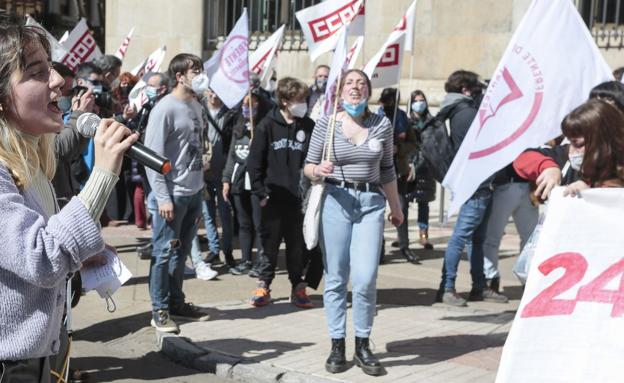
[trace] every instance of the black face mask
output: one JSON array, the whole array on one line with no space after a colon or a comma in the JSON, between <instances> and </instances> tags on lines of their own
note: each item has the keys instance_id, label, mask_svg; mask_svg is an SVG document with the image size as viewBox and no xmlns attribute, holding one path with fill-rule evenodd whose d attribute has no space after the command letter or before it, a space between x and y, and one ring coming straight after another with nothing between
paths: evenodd
<instances>
[{"instance_id":1,"label":"black face mask","mask_svg":"<svg viewBox=\"0 0 624 383\"><path fill-rule=\"evenodd\" d=\"M128 86L121 86L120 89L120 93L123 98L128 98L129 94L131 90L132 89Z\"/></svg>"}]
</instances>

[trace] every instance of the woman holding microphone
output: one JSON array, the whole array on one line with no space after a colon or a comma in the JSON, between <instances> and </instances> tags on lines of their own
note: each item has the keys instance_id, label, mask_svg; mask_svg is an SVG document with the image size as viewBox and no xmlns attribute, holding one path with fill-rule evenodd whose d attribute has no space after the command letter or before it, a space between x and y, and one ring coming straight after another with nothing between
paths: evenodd
<instances>
[{"instance_id":1,"label":"woman holding microphone","mask_svg":"<svg viewBox=\"0 0 624 383\"><path fill-rule=\"evenodd\" d=\"M59 211L50 181L56 168L53 146L54 135L62 129L62 112L58 105L64 79L51 67L50 48L44 32L39 28L5 23L0 25L0 242L2 246L0 258L0 303L3 308L0 312L0 379L1 383L22 382L50 382L50 373L48 357L58 352L61 321L65 304L65 285L67 277L80 268L84 261L104 250L104 242L97 223L110 193L118 179L123 153L139 138L124 126L109 119L102 120L95 135L95 168L81 193Z\"/></svg>"}]
</instances>

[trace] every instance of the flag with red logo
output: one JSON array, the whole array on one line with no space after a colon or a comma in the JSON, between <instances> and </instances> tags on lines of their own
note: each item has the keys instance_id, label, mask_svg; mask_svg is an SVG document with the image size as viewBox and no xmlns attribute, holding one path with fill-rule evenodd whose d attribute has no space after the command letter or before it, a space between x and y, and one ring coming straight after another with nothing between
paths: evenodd
<instances>
[{"instance_id":1,"label":"flag with red logo","mask_svg":"<svg viewBox=\"0 0 624 383\"><path fill-rule=\"evenodd\" d=\"M65 57L68 53L67 49L58 41L44 28L31 17L27 15L25 26L34 26L39 28L44 31L49 42L51 47L51 54L52 60L58 62L62 62Z\"/></svg>"},{"instance_id":2,"label":"flag with red logo","mask_svg":"<svg viewBox=\"0 0 624 383\"><path fill-rule=\"evenodd\" d=\"M399 83L401 75L401 69L403 57L403 53L406 36L405 32L400 32L394 31L382 47L371 59L365 66L364 71L369 77L373 88L383 88L393 86Z\"/></svg>"},{"instance_id":3,"label":"flag with red logo","mask_svg":"<svg viewBox=\"0 0 624 383\"><path fill-rule=\"evenodd\" d=\"M351 24L349 34L355 36L363 36L365 27L365 12L363 0L335 0L331 1L325 1L297 12L296 17L300 25L305 38L312 61L316 60L321 54L328 52L334 49L338 40L338 33L343 26L347 24Z\"/></svg>"},{"instance_id":4,"label":"flag with red logo","mask_svg":"<svg viewBox=\"0 0 624 383\"><path fill-rule=\"evenodd\" d=\"M81 18L80 22L76 25L62 45L69 52L61 62L69 67L70 69L75 70L80 63L91 61L103 56L92 34L87 25L85 18Z\"/></svg>"},{"instance_id":5,"label":"flag with red logo","mask_svg":"<svg viewBox=\"0 0 624 383\"><path fill-rule=\"evenodd\" d=\"M257 49L249 56L249 62L250 70L258 75L260 79L260 83L264 85L266 81L270 76L272 69L274 66L277 53L282 42L285 25L282 25L279 29L272 34L267 40L258 45Z\"/></svg>"},{"instance_id":6,"label":"flag with red logo","mask_svg":"<svg viewBox=\"0 0 624 383\"><path fill-rule=\"evenodd\" d=\"M206 73L210 79L210 87L228 108L233 108L243 99L249 88L248 32L248 24L247 9L244 8L241 16L219 50L213 54L213 57L208 61L215 65L205 66Z\"/></svg>"},{"instance_id":7,"label":"flag with red logo","mask_svg":"<svg viewBox=\"0 0 624 383\"><path fill-rule=\"evenodd\" d=\"M461 206L488 177L511 162L526 148L536 147L561 134L560 124L565 115L586 100L591 88L600 83L613 79L610 68L605 61L573 3L568 0L554 0L544 1L534 0L518 27L492 77L477 114L442 184L453 192L448 216L458 211Z\"/></svg>"},{"instance_id":8,"label":"flag with red logo","mask_svg":"<svg viewBox=\"0 0 624 383\"><path fill-rule=\"evenodd\" d=\"M159 72L166 53L166 46L164 45L151 54L140 64L131 71L132 74L140 78L140 79L131 90L129 94L129 102L137 111L141 110L142 106L149 100L144 91L147 84L143 79L144 74L151 72Z\"/></svg>"},{"instance_id":9,"label":"flag with red logo","mask_svg":"<svg viewBox=\"0 0 624 383\"><path fill-rule=\"evenodd\" d=\"M123 60L132 37L135 28L133 27L128 34L124 39L121 45L115 54L115 56L121 60Z\"/></svg>"}]
</instances>

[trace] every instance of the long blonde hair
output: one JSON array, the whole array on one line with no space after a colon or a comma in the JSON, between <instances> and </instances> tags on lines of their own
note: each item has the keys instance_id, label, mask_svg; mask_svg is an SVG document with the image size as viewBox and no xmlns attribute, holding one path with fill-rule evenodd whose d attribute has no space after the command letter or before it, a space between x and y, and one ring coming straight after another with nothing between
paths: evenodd
<instances>
[{"instance_id":1,"label":"long blonde hair","mask_svg":"<svg viewBox=\"0 0 624 383\"><path fill-rule=\"evenodd\" d=\"M48 179L53 179L56 168L56 160L54 150L54 134L45 134L37 138L29 137L6 118L7 106L12 102L11 79L14 73L23 71L26 64L26 56L32 51L33 47L41 46L50 56L50 46L44 32L39 27L25 26L17 24L7 24L3 23L0 27L0 102L2 106L0 114L0 162L9 169L16 184L20 188L29 187L39 168Z\"/></svg>"}]
</instances>

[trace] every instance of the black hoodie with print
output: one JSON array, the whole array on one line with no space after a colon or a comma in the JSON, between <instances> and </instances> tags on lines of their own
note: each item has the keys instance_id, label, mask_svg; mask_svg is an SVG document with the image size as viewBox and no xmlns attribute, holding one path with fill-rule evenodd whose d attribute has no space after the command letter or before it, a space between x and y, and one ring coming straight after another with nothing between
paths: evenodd
<instances>
[{"instance_id":1,"label":"black hoodie with print","mask_svg":"<svg viewBox=\"0 0 624 383\"><path fill-rule=\"evenodd\" d=\"M275 106L258 125L254 132L254 138L251 144L247 164L253 193L261 199L269 196L273 199L278 199L284 202L291 202L300 201L299 184L311 134L315 123L309 117L295 118L293 124L288 124L280 112L279 108Z\"/></svg>"}]
</instances>

